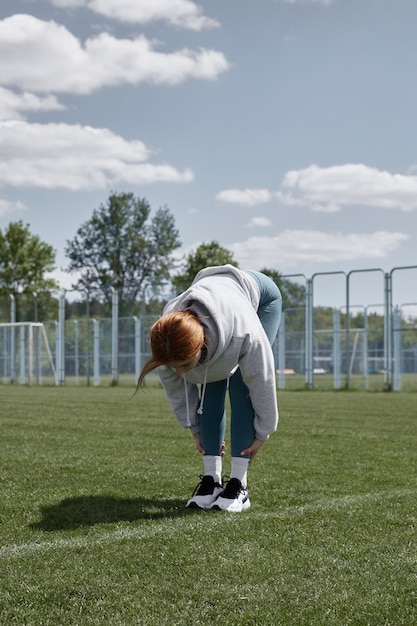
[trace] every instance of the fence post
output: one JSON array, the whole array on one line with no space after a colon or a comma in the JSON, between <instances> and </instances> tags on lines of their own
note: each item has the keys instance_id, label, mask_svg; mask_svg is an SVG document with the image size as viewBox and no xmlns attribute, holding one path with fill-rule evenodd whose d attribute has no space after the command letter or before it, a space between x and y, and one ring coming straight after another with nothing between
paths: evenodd
<instances>
[{"instance_id":1,"label":"fence post","mask_svg":"<svg viewBox=\"0 0 417 626\"><path fill-rule=\"evenodd\" d=\"M346 365L345 384L345 388L349 390L350 384L350 276L352 272L348 272L346 279L346 310L345 333L345 353Z\"/></svg>"},{"instance_id":2,"label":"fence post","mask_svg":"<svg viewBox=\"0 0 417 626\"><path fill-rule=\"evenodd\" d=\"M364 315L364 369L365 385L365 389L368 390L369 388L369 375L368 352L368 316L367 309L365 306Z\"/></svg>"},{"instance_id":3,"label":"fence post","mask_svg":"<svg viewBox=\"0 0 417 626\"><path fill-rule=\"evenodd\" d=\"M306 288L306 341L305 382L307 389L313 389L313 280L311 279L307 279Z\"/></svg>"},{"instance_id":4,"label":"fence post","mask_svg":"<svg viewBox=\"0 0 417 626\"><path fill-rule=\"evenodd\" d=\"M392 388L392 294L391 275L388 273L385 274L385 286L384 309L384 389L389 392Z\"/></svg>"},{"instance_id":5,"label":"fence post","mask_svg":"<svg viewBox=\"0 0 417 626\"><path fill-rule=\"evenodd\" d=\"M90 295L88 289L86 292L86 322L87 326L86 333L86 370L87 386L90 386L90 320L91 322L90 313L90 301L89 299Z\"/></svg>"},{"instance_id":6,"label":"fence post","mask_svg":"<svg viewBox=\"0 0 417 626\"><path fill-rule=\"evenodd\" d=\"M38 303L37 292L33 292L34 306L34 322L37 323L38 321Z\"/></svg>"},{"instance_id":7,"label":"fence post","mask_svg":"<svg viewBox=\"0 0 417 626\"><path fill-rule=\"evenodd\" d=\"M25 326L21 326L19 329L19 334L20 356L20 384L25 384Z\"/></svg>"},{"instance_id":8,"label":"fence post","mask_svg":"<svg viewBox=\"0 0 417 626\"><path fill-rule=\"evenodd\" d=\"M118 309L119 306L118 301L118 292L112 286L111 291L112 289L112 385L116 385L118 382L118 316L119 312Z\"/></svg>"},{"instance_id":9,"label":"fence post","mask_svg":"<svg viewBox=\"0 0 417 626\"><path fill-rule=\"evenodd\" d=\"M340 389L341 372L340 353L340 347L341 343L340 334L340 314L339 310L335 308L333 312L333 383L334 389Z\"/></svg>"},{"instance_id":10,"label":"fence post","mask_svg":"<svg viewBox=\"0 0 417 626\"><path fill-rule=\"evenodd\" d=\"M278 367L279 371L278 376L278 385L280 389L285 389L285 317L285 309L282 313L278 334Z\"/></svg>"},{"instance_id":11,"label":"fence post","mask_svg":"<svg viewBox=\"0 0 417 626\"><path fill-rule=\"evenodd\" d=\"M65 384L65 292L60 294L59 303L59 319L58 323L59 327L59 348L58 373L58 384Z\"/></svg>"},{"instance_id":12,"label":"fence post","mask_svg":"<svg viewBox=\"0 0 417 626\"><path fill-rule=\"evenodd\" d=\"M100 366L99 362L100 356L100 331L99 324L100 324L99 320L93 319L93 352L94 356L93 358L94 362L93 366L94 374L94 386L98 386L100 383Z\"/></svg>"},{"instance_id":13,"label":"fence post","mask_svg":"<svg viewBox=\"0 0 417 626\"><path fill-rule=\"evenodd\" d=\"M137 383L140 373L142 367L141 350L141 320L134 316L134 343L135 349L134 347L135 355L135 383Z\"/></svg>"},{"instance_id":14,"label":"fence post","mask_svg":"<svg viewBox=\"0 0 417 626\"><path fill-rule=\"evenodd\" d=\"M11 359L11 383L16 383L16 329L12 326L11 331L10 357ZM10 320L13 325L16 321L16 304L14 296L11 294L9 294L11 302L11 315Z\"/></svg>"},{"instance_id":15,"label":"fence post","mask_svg":"<svg viewBox=\"0 0 417 626\"><path fill-rule=\"evenodd\" d=\"M55 319L53 323L54 324L55 344L55 361L56 381L56 385L60 385L59 378L59 374L60 350L60 340L59 325L58 323Z\"/></svg>"},{"instance_id":16,"label":"fence post","mask_svg":"<svg viewBox=\"0 0 417 626\"><path fill-rule=\"evenodd\" d=\"M401 315L399 307L395 307L394 316L393 330L394 356L393 368L394 372L393 383L393 387L394 391L401 391L401 343L402 339L401 334Z\"/></svg>"},{"instance_id":17,"label":"fence post","mask_svg":"<svg viewBox=\"0 0 417 626\"><path fill-rule=\"evenodd\" d=\"M4 348L3 367L3 376L4 380L6 380L8 372L8 366L7 368L8 362L7 341L7 331L5 326L3 329L3 344Z\"/></svg>"},{"instance_id":18,"label":"fence post","mask_svg":"<svg viewBox=\"0 0 417 626\"><path fill-rule=\"evenodd\" d=\"M74 320L74 366L75 384L78 385L79 383L79 327L78 320Z\"/></svg>"},{"instance_id":19,"label":"fence post","mask_svg":"<svg viewBox=\"0 0 417 626\"><path fill-rule=\"evenodd\" d=\"M29 324L28 329L28 364L27 368L28 376L28 385L32 387L33 375L33 328L32 324Z\"/></svg>"}]
</instances>

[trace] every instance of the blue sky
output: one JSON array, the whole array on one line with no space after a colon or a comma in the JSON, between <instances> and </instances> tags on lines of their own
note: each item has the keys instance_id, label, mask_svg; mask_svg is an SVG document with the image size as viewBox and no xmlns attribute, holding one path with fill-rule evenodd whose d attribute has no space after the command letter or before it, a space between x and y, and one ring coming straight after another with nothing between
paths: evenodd
<instances>
[{"instance_id":1,"label":"blue sky","mask_svg":"<svg viewBox=\"0 0 417 626\"><path fill-rule=\"evenodd\" d=\"M396 267L417 266L417 82L414 75L417 55L417 2L413 0L181 0L2 0L0 7L0 228L18 219L30 224L31 230L56 248L57 268L65 268L64 244L112 191L128 191L147 198L155 209L166 204L175 216L184 254L213 239L232 251L242 268L272 267L284 274L327 275L315 279L315 299L326 304L343 305L345 278L330 272L353 272L351 303L383 302L382 275ZM395 271L395 301L417 303L417 270ZM69 287L71 280L58 270L61 286ZM379 272L355 273L364 268L383 270Z\"/></svg>"}]
</instances>

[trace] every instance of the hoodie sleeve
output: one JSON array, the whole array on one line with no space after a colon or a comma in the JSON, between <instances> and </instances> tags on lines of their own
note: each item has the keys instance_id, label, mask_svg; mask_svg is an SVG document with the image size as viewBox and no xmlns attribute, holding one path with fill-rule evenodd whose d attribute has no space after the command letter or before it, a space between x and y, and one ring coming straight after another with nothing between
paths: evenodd
<instances>
[{"instance_id":1,"label":"hoodie sleeve","mask_svg":"<svg viewBox=\"0 0 417 626\"><path fill-rule=\"evenodd\" d=\"M251 400L255 413L254 424L256 437L261 440L265 440L277 429L278 421L278 411L276 385L275 365L271 347L266 337L256 339L247 337L242 348L239 364L243 379L249 390Z\"/></svg>"},{"instance_id":2,"label":"hoodie sleeve","mask_svg":"<svg viewBox=\"0 0 417 626\"><path fill-rule=\"evenodd\" d=\"M193 434L199 433L199 416L197 412L199 404L199 394L197 385L187 381L185 377L178 376L174 370L167 366L160 366L158 369L158 374L165 391L168 400L176 418L180 425L185 428L190 428Z\"/></svg>"}]
</instances>

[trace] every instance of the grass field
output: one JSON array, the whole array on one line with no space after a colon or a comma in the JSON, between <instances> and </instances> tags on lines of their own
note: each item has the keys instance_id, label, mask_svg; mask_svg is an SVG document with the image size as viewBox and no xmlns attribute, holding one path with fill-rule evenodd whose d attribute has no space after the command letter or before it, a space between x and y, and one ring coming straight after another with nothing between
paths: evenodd
<instances>
[{"instance_id":1,"label":"grass field","mask_svg":"<svg viewBox=\"0 0 417 626\"><path fill-rule=\"evenodd\" d=\"M417 395L412 393L323 392L279 392L281 422L278 431L263 447L250 470L249 487L252 507L242 514L190 511L183 506L198 481L202 466L190 435L175 423L160 387L154 386L130 400L131 388L38 388L0 385L0 541L0 625L38 626L97 625L103 626L156 625L184 625L323 626L332 625L411 626L417 623ZM226 451L224 474L229 472L229 458Z\"/></svg>"}]
</instances>

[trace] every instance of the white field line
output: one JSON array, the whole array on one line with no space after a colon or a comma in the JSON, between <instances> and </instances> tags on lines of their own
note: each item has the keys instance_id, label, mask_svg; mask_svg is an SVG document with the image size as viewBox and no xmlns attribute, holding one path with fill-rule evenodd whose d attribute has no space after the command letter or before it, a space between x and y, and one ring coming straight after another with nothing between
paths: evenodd
<instances>
[{"instance_id":1,"label":"white field line","mask_svg":"<svg viewBox=\"0 0 417 626\"><path fill-rule=\"evenodd\" d=\"M51 541L37 541L0 547L0 558L18 557L52 550L82 548L89 548L107 543L130 540L143 540L162 533L166 537L187 529L203 527L207 530L207 525L217 526L222 522L235 523L274 518L278 520L284 520L320 511L328 511L361 506L367 503L385 500L392 500L399 497L416 496L417 489L404 489L386 492L373 492L357 495L349 495L338 498L325 499L299 506L294 506L272 511L256 513L253 509L246 512L242 515L237 514L211 513L204 515L190 516L173 519L167 518L161 522L153 522L148 520L145 526L133 528L126 527L95 533L80 537L58 538Z\"/></svg>"}]
</instances>

